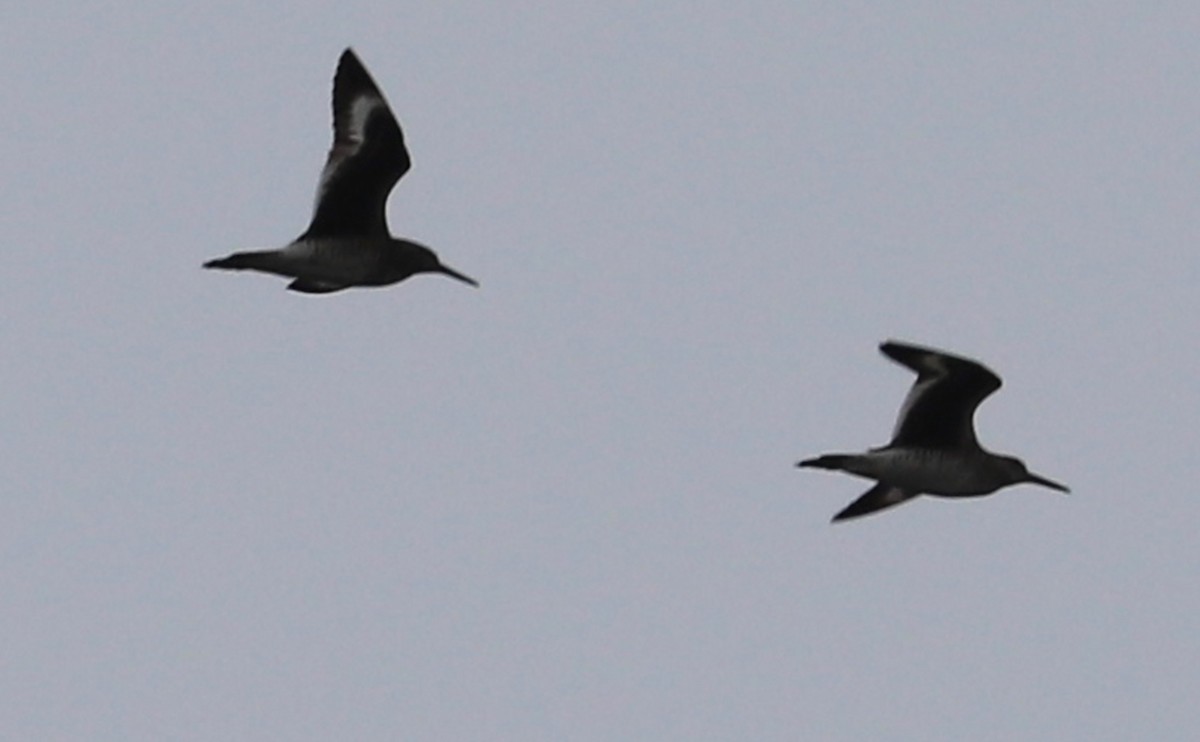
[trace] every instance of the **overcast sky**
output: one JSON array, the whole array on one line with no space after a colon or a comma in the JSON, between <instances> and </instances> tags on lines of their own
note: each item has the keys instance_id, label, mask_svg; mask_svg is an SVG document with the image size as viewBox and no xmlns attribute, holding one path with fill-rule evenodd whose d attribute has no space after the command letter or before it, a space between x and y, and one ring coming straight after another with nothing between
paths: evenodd
<instances>
[{"instance_id":1,"label":"overcast sky","mask_svg":"<svg viewBox=\"0 0 1200 742\"><path fill-rule=\"evenodd\" d=\"M844 2L433 2L8 3L0 13L3 283L0 318L0 740L1186 740L1200 725L1197 445L1200 295L1200 6L1183 2L848 3ZM415 164L388 203L393 232L424 242L482 287L421 275L392 288L300 296L275 277L202 271L201 262L241 248L281 246L304 230L330 138L329 88L339 53L353 45L401 120ZM976 419L982 443L1072 487L1071 496L1025 485L969 502L925 498L862 520L832 526L828 519L870 485L845 475L793 468L800 457L884 444L912 375L875 350L891 337L980 358L1006 382Z\"/></svg>"}]
</instances>

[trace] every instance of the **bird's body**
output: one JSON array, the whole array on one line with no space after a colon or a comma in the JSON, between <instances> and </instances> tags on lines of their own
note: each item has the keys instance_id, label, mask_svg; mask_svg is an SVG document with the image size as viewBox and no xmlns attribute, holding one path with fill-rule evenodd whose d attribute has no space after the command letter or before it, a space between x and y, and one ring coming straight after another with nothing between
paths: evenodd
<instances>
[{"instance_id":1,"label":"bird's body","mask_svg":"<svg viewBox=\"0 0 1200 742\"><path fill-rule=\"evenodd\" d=\"M406 239L349 238L311 238L298 240L280 249L242 252L207 263L206 267L236 270L249 269L296 279L287 288L305 293L328 293L350 287L376 287L390 285L422 271L438 271L436 257L425 247Z\"/></svg>"},{"instance_id":2,"label":"bird's body","mask_svg":"<svg viewBox=\"0 0 1200 742\"><path fill-rule=\"evenodd\" d=\"M474 280L441 264L434 251L416 242L392 237L387 226L385 208L390 190L412 165L401 130L384 97L352 50L348 49L341 56L335 77L333 99L334 141L319 182L312 220L305 233L281 249L240 252L204 263L207 268L259 271L294 278L287 288L306 293L328 293L351 287L386 286L421 272L439 272L475 286Z\"/></svg>"},{"instance_id":3,"label":"bird's body","mask_svg":"<svg viewBox=\"0 0 1200 742\"><path fill-rule=\"evenodd\" d=\"M833 518L838 521L863 515L895 505L921 494L949 497L969 497L985 495L1012 484L1030 482L1067 492L1065 486L1031 473L1019 459L994 454L981 447L975 437L972 417L978 405L1001 385L1000 378L978 362L930 349L890 341L880 346L884 354L919 374L901 409L890 444L858 454L828 454L800 462L798 466L839 470L877 481L877 485Z\"/></svg>"},{"instance_id":4,"label":"bird's body","mask_svg":"<svg viewBox=\"0 0 1200 742\"><path fill-rule=\"evenodd\" d=\"M889 446L854 455L828 455L806 462L806 466L821 468L833 468L862 477L882 481L910 492L948 497L968 497L988 494L1007 483L1005 471L991 454L933 448L897 447Z\"/></svg>"}]
</instances>

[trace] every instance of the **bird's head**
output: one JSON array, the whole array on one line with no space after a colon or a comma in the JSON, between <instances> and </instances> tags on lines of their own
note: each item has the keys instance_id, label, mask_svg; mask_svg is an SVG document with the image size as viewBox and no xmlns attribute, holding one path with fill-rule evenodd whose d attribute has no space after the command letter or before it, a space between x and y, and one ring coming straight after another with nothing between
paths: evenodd
<instances>
[{"instance_id":1,"label":"bird's head","mask_svg":"<svg viewBox=\"0 0 1200 742\"><path fill-rule=\"evenodd\" d=\"M999 457L1000 464L1012 484L1025 483L1035 484L1066 493L1070 491L1068 487L1062 484L1036 474L1032 473L1020 459L1013 457Z\"/></svg>"},{"instance_id":2,"label":"bird's head","mask_svg":"<svg viewBox=\"0 0 1200 742\"><path fill-rule=\"evenodd\" d=\"M404 249L402 253L398 253L397 257L408 270L409 274L422 273L441 273L478 288L478 282L471 278L441 263L437 255L429 248L421 244L409 241L396 241L402 243Z\"/></svg>"}]
</instances>

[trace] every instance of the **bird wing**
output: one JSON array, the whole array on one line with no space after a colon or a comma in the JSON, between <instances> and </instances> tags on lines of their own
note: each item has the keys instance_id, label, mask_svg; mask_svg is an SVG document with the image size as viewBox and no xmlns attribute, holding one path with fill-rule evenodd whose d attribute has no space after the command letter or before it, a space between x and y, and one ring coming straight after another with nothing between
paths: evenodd
<instances>
[{"instance_id":1,"label":"bird wing","mask_svg":"<svg viewBox=\"0 0 1200 742\"><path fill-rule=\"evenodd\" d=\"M880 345L880 350L890 358L916 372L918 377L902 404L896 423L891 444L918 447L979 447L972 424L975 410L982 401L1001 386L1000 378L984 366L972 360L931 349L890 341Z\"/></svg>"},{"instance_id":2,"label":"bird wing","mask_svg":"<svg viewBox=\"0 0 1200 742\"><path fill-rule=\"evenodd\" d=\"M409 170L411 163L400 127L383 96L365 68L351 49L345 49L339 61L333 87L333 118L334 140L318 183L312 221L303 237L340 236L387 236L385 208L387 197L395 183Z\"/></svg>"},{"instance_id":3,"label":"bird wing","mask_svg":"<svg viewBox=\"0 0 1200 742\"><path fill-rule=\"evenodd\" d=\"M832 521L836 522L862 516L897 505L917 495L881 482L877 484L841 511L835 515Z\"/></svg>"}]
</instances>

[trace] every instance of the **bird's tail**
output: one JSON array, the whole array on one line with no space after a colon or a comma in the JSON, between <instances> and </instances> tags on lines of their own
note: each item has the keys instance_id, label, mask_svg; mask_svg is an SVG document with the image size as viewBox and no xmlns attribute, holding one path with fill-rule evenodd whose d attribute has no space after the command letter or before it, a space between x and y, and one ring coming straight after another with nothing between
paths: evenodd
<instances>
[{"instance_id":1,"label":"bird's tail","mask_svg":"<svg viewBox=\"0 0 1200 742\"><path fill-rule=\"evenodd\" d=\"M279 266L278 251L272 250L250 251L234 253L226 257L210 260L204 263L202 267L212 269L239 270L247 269L271 272L276 272Z\"/></svg>"},{"instance_id":2,"label":"bird's tail","mask_svg":"<svg viewBox=\"0 0 1200 742\"><path fill-rule=\"evenodd\" d=\"M797 463L798 467L829 469L832 470L844 470L849 461L850 457L843 454L826 454L813 458L804 460Z\"/></svg>"}]
</instances>

